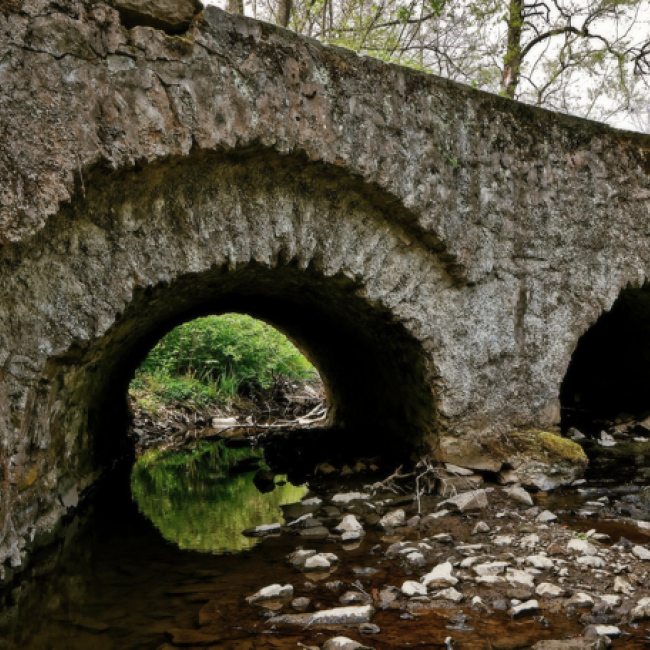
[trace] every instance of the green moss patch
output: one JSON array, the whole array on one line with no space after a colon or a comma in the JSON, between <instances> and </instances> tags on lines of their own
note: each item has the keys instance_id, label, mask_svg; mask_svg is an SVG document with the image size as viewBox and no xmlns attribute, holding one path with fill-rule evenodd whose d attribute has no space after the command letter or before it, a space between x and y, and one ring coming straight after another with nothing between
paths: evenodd
<instances>
[{"instance_id":1,"label":"green moss patch","mask_svg":"<svg viewBox=\"0 0 650 650\"><path fill-rule=\"evenodd\" d=\"M536 454L542 456L550 462L565 461L575 464L587 464L588 460L581 446L575 442L552 433L538 430L528 430L512 432L507 437L517 453L528 455Z\"/></svg>"}]
</instances>

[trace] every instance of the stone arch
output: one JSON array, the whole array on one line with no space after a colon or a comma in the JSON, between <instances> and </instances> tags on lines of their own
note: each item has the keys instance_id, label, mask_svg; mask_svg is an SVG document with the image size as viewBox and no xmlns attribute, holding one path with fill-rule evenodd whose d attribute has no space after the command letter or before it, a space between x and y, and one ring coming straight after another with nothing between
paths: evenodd
<instances>
[{"instance_id":1,"label":"stone arch","mask_svg":"<svg viewBox=\"0 0 650 650\"><path fill-rule=\"evenodd\" d=\"M125 439L118 436L126 417L126 386L139 362L162 334L180 322L202 315L238 311L264 319L289 335L317 366L325 380L333 405L332 425L339 431L359 431L368 453L388 446L403 452L433 440L442 426L438 406L440 380L435 362L435 322L429 311L434 300L444 300L453 283L433 241L414 235L415 226L406 210L362 183L335 170L266 152L239 156L199 155L117 174L94 173L85 183L85 190L28 242L3 251L4 348L24 350L22 357L8 362L13 370L5 376L5 392L14 403L13 444L22 459L39 468L35 486L55 468L59 475L89 476L124 449Z\"/></svg>"},{"instance_id":2,"label":"stone arch","mask_svg":"<svg viewBox=\"0 0 650 650\"><path fill-rule=\"evenodd\" d=\"M581 335L573 352L560 392L562 411L562 423L565 430L573 426L599 432L598 420L612 420L624 413L638 417L650 415L650 286L637 287L628 286L622 289L610 310L602 313L595 323Z\"/></svg>"}]
</instances>

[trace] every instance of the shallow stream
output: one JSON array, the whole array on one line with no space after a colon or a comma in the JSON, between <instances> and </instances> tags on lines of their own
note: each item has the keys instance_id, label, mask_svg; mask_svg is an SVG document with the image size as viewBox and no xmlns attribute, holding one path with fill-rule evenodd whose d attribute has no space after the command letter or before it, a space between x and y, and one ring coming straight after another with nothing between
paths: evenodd
<instances>
[{"instance_id":1,"label":"shallow stream","mask_svg":"<svg viewBox=\"0 0 650 650\"><path fill-rule=\"evenodd\" d=\"M131 501L127 481L108 489L75 537L70 533L57 557L37 571L31 584L19 589L32 589L19 608L4 613L1 648L86 650L200 648L254 649L319 647L329 638L343 634L378 649L444 648L444 638L453 636L455 648L503 650L530 647L540 639L558 639L583 631L577 618L567 618L563 613L545 614L546 619L511 620L505 612L479 613L464 605L417 610L379 609L373 620L382 633L365 637L356 631L271 628L259 608L245 603L245 597L272 583L292 583L295 597L307 596L317 608L337 607L339 596L355 582L370 595L387 585L401 585L411 572L371 550L380 540L380 533L371 531L356 548L316 541L302 541L305 547L338 554L342 563L327 575L302 574L285 565L285 557L302 542L289 534L260 540L242 537L242 529L282 520L279 505L301 499L307 490L287 483L264 495L253 486L253 472L233 474L230 470L252 452L216 448L211 451L137 464L130 478ZM612 648L647 648L642 631L614 642ZM450 619L460 607L468 617L465 631L449 630ZM453 532L460 539L470 539L471 521ZM615 534L631 536L632 527L619 524ZM561 508L563 496L552 496L553 508ZM354 571L362 567L375 570L368 576ZM324 586L337 580L346 584L334 589ZM572 494L564 505L583 498ZM568 519L566 524L581 527L581 522Z\"/></svg>"}]
</instances>

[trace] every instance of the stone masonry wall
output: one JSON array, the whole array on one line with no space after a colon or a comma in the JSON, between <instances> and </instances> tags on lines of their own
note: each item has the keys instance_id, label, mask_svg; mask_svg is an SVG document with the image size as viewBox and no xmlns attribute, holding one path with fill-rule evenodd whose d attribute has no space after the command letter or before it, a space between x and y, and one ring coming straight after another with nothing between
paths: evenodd
<instances>
[{"instance_id":1,"label":"stone masonry wall","mask_svg":"<svg viewBox=\"0 0 650 650\"><path fill-rule=\"evenodd\" d=\"M352 428L363 421L354 392L362 385L377 414L371 424L399 445L414 441L453 455L484 435L521 427L553 427L559 420L559 388L578 338L626 285L641 286L650 274L650 138L524 106L427 75L330 48L270 25L206 8L182 34L170 35L154 27L121 23L118 11L103 2L25 0L0 11L0 525L0 559L19 569L27 549L43 541L104 465L96 460L119 453L126 382L136 363L164 330L196 314L236 309L266 318L291 335L320 366L332 395L337 423Z\"/></svg>"}]
</instances>

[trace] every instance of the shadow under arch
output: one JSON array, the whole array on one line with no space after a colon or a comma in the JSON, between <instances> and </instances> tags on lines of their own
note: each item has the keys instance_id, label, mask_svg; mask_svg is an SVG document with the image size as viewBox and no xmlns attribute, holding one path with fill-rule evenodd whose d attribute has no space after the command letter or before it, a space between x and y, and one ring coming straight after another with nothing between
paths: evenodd
<instances>
[{"instance_id":1,"label":"shadow under arch","mask_svg":"<svg viewBox=\"0 0 650 650\"><path fill-rule=\"evenodd\" d=\"M571 358L567 372L561 386L560 397L562 412L562 427L564 431L573 426L590 433L598 433L602 428L602 421L610 421L624 414L640 418L650 415L650 285L639 288L628 287L622 290L609 312L602 314L598 319L580 338Z\"/></svg>"},{"instance_id":2,"label":"shadow under arch","mask_svg":"<svg viewBox=\"0 0 650 650\"><path fill-rule=\"evenodd\" d=\"M158 340L173 327L198 317L233 312L243 313L267 322L289 337L317 368L325 385L330 411L328 430L319 437L320 453L329 458L369 457L389 453L398 458L404 457L423 443L425 436L435 428L435 416L429 372L420 344L386 312L358 297L356 284L343 276L325 277L314 269L298 269L294 266L271 268L252 263L234 270L222 268L178 278L170 284L139 292L120 319L102 339L101 349L87 349L75 363L92 368L86 376L89 424L96 460L102 464L121 453L125 440L117 432L125 432L129 419L127 400L128 386L137 368Z\"/></svg>"}]
</instances>

